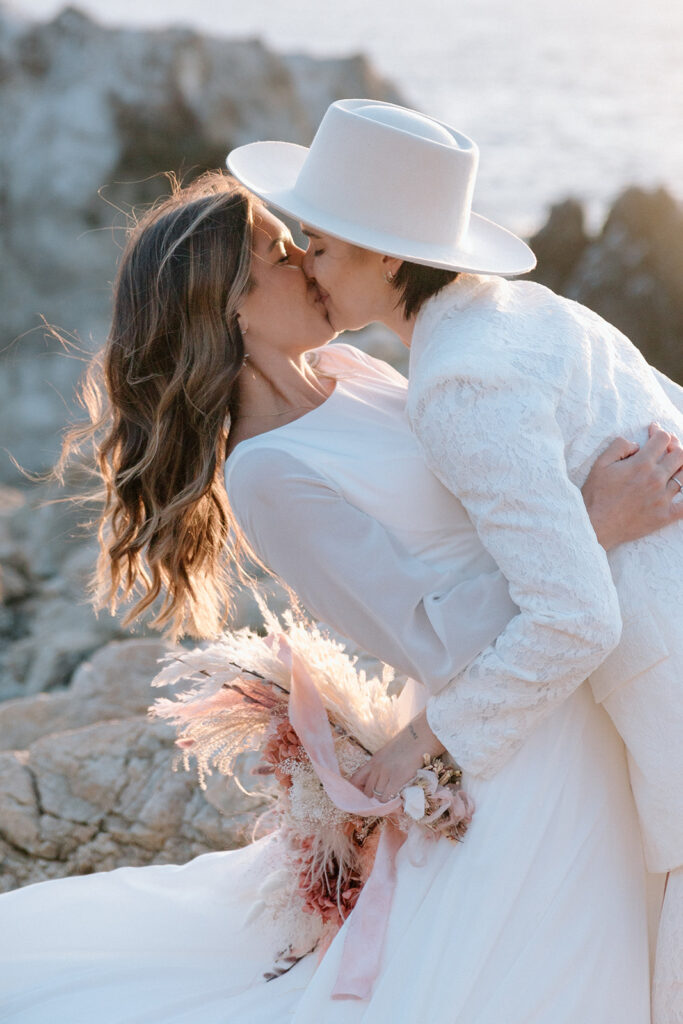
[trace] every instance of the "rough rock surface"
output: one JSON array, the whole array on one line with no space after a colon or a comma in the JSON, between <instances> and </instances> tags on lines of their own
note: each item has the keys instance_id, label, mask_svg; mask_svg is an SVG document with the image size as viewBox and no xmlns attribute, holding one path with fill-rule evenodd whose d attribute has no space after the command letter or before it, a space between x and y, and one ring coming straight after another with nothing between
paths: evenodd
<instances>
[{"instance_id":1,"label":"rough rock surface","mask_svg":"<svg viewBox=\"0 0 683 1024\"><path fill-rule=\"evenodd\" d=\"M617 198L600 232L592 238L585 230L582 208L572 200L553 208L547 223L530 243L538 257L538 268L532 276L555 290L588 306L621 329L641 350L649 361L675 380L683 381L683 209L662 189L649 192L639 188L630 188Z\"/></svg>"},{"instance_id":2,"label":"rough rock surface","mask_svg":"<svg viewBox=\"0 0 683 1024\"><path fill-rule=\"evenodd\" d=\"M80 362L65 357L57 343L44 340L39 314L67 332L77 332L85 348L100 346L106 334L112 279L126 210L162 195L166 183L159 172L173 170L186 176L207 168L223 166L229 148L256 139L281 138L308 145L326 107L336 98L357 95L396 101L397 92L375 74L365 58L325 59L271 53L257 40L237 41L207 37L186 29L142 30L105 28L73 8L67 8L48 23L31 23L0 6L0 180L0 238L4 267L0 282L0 350L4 349L0 377L0 434L3 446L30 470L51 466ZM0 481L14 482L16 471L5 453L0 450Z\"/></svg>"},{"instance_id":3,"label":"rough rock surface","mask_svg":"<svg viewBox=\"0 0 683 1024\"><path fill-rule=\"evenodd\" d=\"M87 600L86 587L97 556L95 541L77 525L87 517L82 509L68 502L48 504L51 499L71 493L69 488L63 493L44 485L28 489L0 487L0 700L32 695L66 685L82 660L111 639L130 635L119 620L104 612L96 616Z\"/></svg>"},{"instance_id":4,"label":"rough rock surface","mask_svg":"<svg viewBox=\"0 0 683 1024\"><path fill-rule=\"evenodd\" d=\"M87 598L88 583L98 555L92 528L85 528L93 513L65 498L81 493L84 485L75 472L69 475L64 489L45 484L24 490L0 485L0 701L28 696L65 687L82 661L110 640L133 636L160 636L143 625L123 627L124 608L115 617L103 610L96 615ZM252 593L246 588L236 591L232 625L258 627L262 621ZM271 579L259 578L258 585L275 611L287 602L286 593Z\"/></svg>"},{"instance_id":5,"label":"rough rock surface","mask_svg":"<svg viewBox=\"0 0 683 1024\"><path fill-rule=\"evenodd\" d=\"M258 811L264 809L264 800L245 796L233 782L214 775L206 792L202 792L194 774L171 770L174 756L173 731L164 724L147 720L146 709L162 691L151 690L150 681L158 670L157 659L170 648L158 641L146 639L110 643L79 669L68 691L5 702L0 709L0 891L35 881L127 865L182 862L210 850L231 848L245 841Z\"/></svg>"}]
</instances>

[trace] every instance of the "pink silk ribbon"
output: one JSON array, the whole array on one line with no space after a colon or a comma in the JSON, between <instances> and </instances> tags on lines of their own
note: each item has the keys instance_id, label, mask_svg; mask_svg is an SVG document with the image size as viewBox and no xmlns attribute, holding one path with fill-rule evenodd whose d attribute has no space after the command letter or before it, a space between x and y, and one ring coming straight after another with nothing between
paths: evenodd
<instances>
[{"instance_id":1,"label":"pink silk ribbon","mask_svg":"<svg viewBox=\"0 0 683 1024\"><path fill-rule=\"evenodd\" d=\"M379 970L382 949L396 881L396 855L407 836L388 820L382 831L372 871L364 886L348 922L341 962L333 994L334 998L368 998ZM316 687L302 660L285 639L280 638L279 658L292 670L289 703L290 721L328 795L335 805L345 812L364 816L385 817L402 808L401 796L385 802L370 798L341 775L328 716Z\"/></svg>"},{"instance_id":2,"label":"pink silk ribbon","mask_svg":"<svg viewBox=\"0 0 683 1024\"><path fill-rule=\"evenodd\" d=\"M340 968L331 998L348 998L367 999L371 994L374 982L379 973L381 956L396 882L396 856L406 839L406 833L399 830L390 819L383 828L376 853L372 871L348 920Z\"/></svg>"}]
</instances>

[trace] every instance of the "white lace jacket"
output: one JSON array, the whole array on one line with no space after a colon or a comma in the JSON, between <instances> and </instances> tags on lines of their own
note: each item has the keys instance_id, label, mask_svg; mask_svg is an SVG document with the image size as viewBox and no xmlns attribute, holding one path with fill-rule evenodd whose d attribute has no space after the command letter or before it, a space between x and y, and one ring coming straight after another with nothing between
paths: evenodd
<instances>
[{"instance_id":1,"label":"white lace jacket","mask_svg":"<svg viewBox=\"0 0 683 1024\"><path fill-rule=\"evenodd\" d=\"M680 435L683 428L681 388L652 369L626 337L595 314L535 283L462 275L426 305L417 320L411 350L408 407L412 428L434 473L464 504L483 542L509 581L511 595L520 610L497 639L428 705L429 724L467 771L485 776L495 773L550 711L590 674L597 700L606 700L616 689L683 648L683 526L679 523L641 541L618 547L608 561L593 532L579 490L595 458L618 434L642 442L653 419ZM639 710L633 707L632 731L637 732Z\"/></svg>"}]
</instances>

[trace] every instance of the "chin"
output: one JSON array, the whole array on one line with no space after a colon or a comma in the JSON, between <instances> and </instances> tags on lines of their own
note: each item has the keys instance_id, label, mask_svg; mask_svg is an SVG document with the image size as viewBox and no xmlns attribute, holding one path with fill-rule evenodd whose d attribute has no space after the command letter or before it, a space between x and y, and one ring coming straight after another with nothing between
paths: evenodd
<instances>
[{"instance_id":1,"label":"chin","mask_svg":"<svg viewBox=\"0 0 683 1024\"><path fill-rule=\"evenodd\" d=\"M324 327L321 333L321 338L318 344L323 345L335 339L339 335L340 331L336 326L331 323L328 317L326 317Z\"/></svg>"},{"instance_id":2,"label":"chin","mask_svg":"<svg viewBox=\"0 0 683 1024\"><path fill-rule=\"evenodd\" d=\"M307 351L325 346L338 337L339 333L332 328L331 328L314 339L310 337L306 349Z\"/></svg>"},{"instance_id":3,"label":"chin","mask_svg":"<svg viewBox=\"0 0 683 1024\"><path fill-rule=\"evenodd\" d=\"M358 325L352 322L352 323L345 322L337 317L328 315L328 319L332 329L335 333L335 337L345 331L354 331L360 329L362 325Z\"/></svg>"}]
</instances>

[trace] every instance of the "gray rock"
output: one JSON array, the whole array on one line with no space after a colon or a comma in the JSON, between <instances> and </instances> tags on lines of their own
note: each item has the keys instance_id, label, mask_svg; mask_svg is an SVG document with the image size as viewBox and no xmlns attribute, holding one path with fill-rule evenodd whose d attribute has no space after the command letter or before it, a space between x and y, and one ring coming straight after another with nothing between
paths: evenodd
<instances>
[{"instance_id":1,"label":"gray rock","mask_svg":"<svg viewBox=\"0 0 683 1024\"><path fill-rule=\"evenodd\" d=\"M104 611L96 615L87 598L88 588L97 557L97 544L91 532L80 525L93 515L71 500L79 486L78 472L74 470L68 477L64 489L45 483L21 491L17 489L0 491L0 701L39 693L66 685L79 664L89 655L111 639L131 635L121 624L122 614L114 617Z\"/></svg>"},{"instance_id":2,"label":"gray rock","mask_svg":"<svg viewBox=\"0 0 683 1024\"><path fill-rule=\"evenodd\" d=\"M584 237L579 206L573 203L554 208L547 224L531 243L538 256L538 266L532 277L591 308L620 329L638 346L649 361L675 380L683 382L683 290L680 283L683 278L683 208L664 190L645 191L639 188L630 188L617 198L600 232L595 237Z\"/></svg>"},{"instance_id":3,"label":"gray rock","mask_svg":"<svg viewBox=\"0 0 683 1024\"><path fill-rule=\"evenodd\" d=\"M567 279L584 251L590 240L585 228L584 212L580 203L572 198L552 206L546 223L529 242L538 260L539 270L545 285L562 294Z\"/></svg>"},{"instance_id":4,"label":"gray rock","mask_svg":"<svg viewBox=\"0 0 683 1024\"><path fill-rule=\"evenodd\" d=\"M0 708L0 734L5 749L0 755L0 889L4 890L43 879L107 869L126 864L180 863L209 850L231 848L244 842L265 798L245 796L234 783L218 775L211 778L207 793L202 792L194 773L172 770L175 752L173 731L165 724L147 719L145 710L157 694L149 685L158 668L157 659L168 648L158 641L130 640L108 645L80 669L67 691L7 703ZM250 764L248 757L243 764L246 783Z\"/></svg>"},{"instance_id":5,"label":"gray rock","mask_svg":"<svg viewBox=\"0 0 683 1024\"><path fill-rule=\"evenodd\" d=\"M158 694L150 685L150 681L159 669L158 660L169 648L162 640L139 639L113 642L101 648L77 670L68 690L5 701L0 706L0 750L25 749L44 735L80 728L106 720L144 714Z\"/></svg>"}]
</instances>

